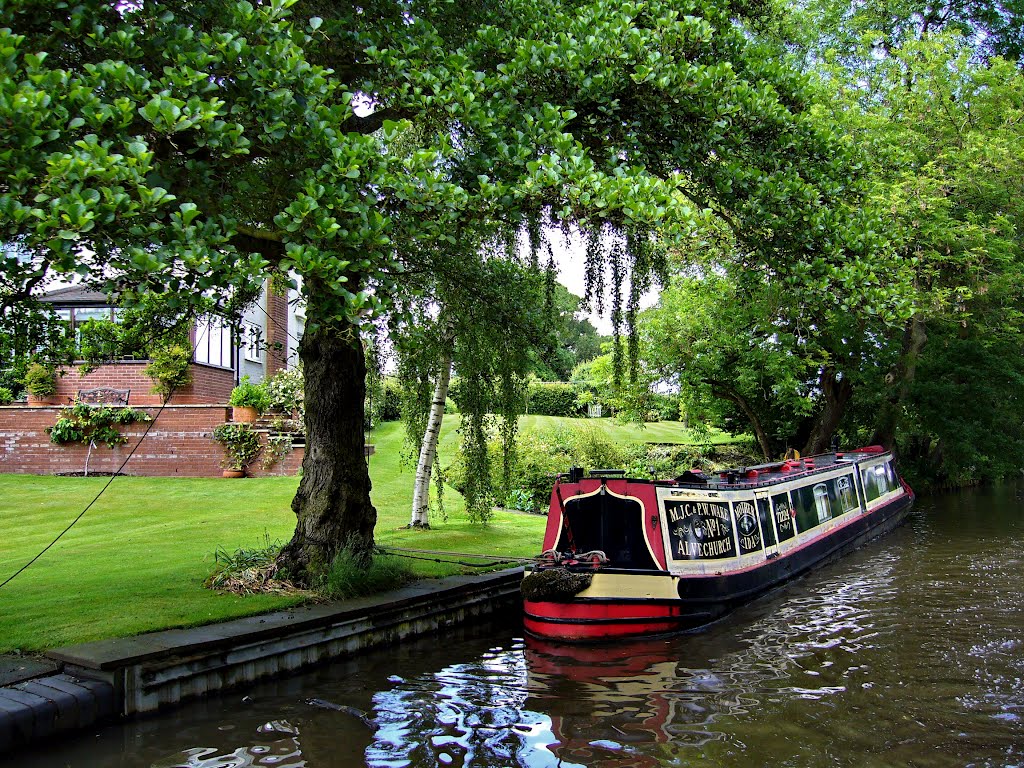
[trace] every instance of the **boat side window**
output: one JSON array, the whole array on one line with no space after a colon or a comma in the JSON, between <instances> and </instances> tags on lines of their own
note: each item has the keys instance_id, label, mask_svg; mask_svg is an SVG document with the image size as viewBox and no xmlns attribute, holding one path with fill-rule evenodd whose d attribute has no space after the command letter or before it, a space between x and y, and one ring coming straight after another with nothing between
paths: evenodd
<instances>
[{"instance_id":1,"label":"boat side window","mask_svg":"<svg viewBox=\"0 0 1024 768\"><path fill-rule=\"evenodd\" d=\"M664 507L667 521L671 556L674 560L705 560L731 558L737 555L729 504L725 502L666 499Z\"/></svg>"},{"instance_id":2,"label":"boat side window","mask_svg":"<svg viewBox=\"0 0 1024 768\"><path fill-rule=\"evenodd\" d=\"M769 502L767 498L758 498L756 501L761 530L765 546L770 547L776 545L775 530L771 518L771 510Z\"/></svg>"},{"instance_id":3,"label":"boat side window","mask_svg":"<svg viewBox=\"0 0 1024 768\"><path fill-rule=\"evenodd\" d=\"M762 538L755 505L750 501L736 501L733 508L738 535L740 554L748 554L763 550Z\"/></svg>"},{"instance_id":4,"label":"boat side window","mask_svg":"<svg viewBox=\"0 0 1024 768\"><path fill-rule=\"evenodd\" d=\"M858 505L857 494L854 485L854 476L850 474L838 477L832 481L835 485L834 506L837 515L843 514L857 509Z\"/></svg>"},{"instance_id":5,"label":"boat side window","mask_svg":"<svg viewBox=\"0 0 1024 768\"><path fill-rule=\"evenodd\" d=\"M870 467L862 468L862 478L866 500L870 502L900 486L891 462L885 462Z\"/></svg>"},{"instance_id":6,"label":"boat side window","mask_svg":"<svg viewBox=\"0 0 1024 768\"><path fill-rule=\"evenodd\" d=\"M820 483L814 486L807 486L793 489L791 493L794 507L796 511L796 521L798 528L801 532L814 528L829 519L829 513L827 499L827 490L824 483Z\"/></svg>"},{"instance_id":7,"label":"boat side window","mask_svg":"<svg viewBox=\"0 0 1024 768\"><path fill-rule=\"evenodd\" d=\"M788 493L772 495L771 499L776 529L778 533L778 540L781 542L791 539L795 534L793 509Z\"/></svg>"}]
</instances>

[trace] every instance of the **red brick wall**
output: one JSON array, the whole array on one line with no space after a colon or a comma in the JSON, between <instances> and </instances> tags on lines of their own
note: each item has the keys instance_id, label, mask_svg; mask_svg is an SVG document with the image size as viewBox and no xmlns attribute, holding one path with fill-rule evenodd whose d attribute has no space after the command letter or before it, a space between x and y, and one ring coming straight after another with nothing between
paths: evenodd
<instances>
[{"instance_id":1,"label":"red brick wall","mask_svg":"<svg viewBox=\"0 0 1024 768\"><path fill-rule=\"evenodd\" d=\"M280 294L268 285L267 292L267 306L266 341L268 345L266 364L266 373L268 377L286 368L288 344L288 308L286 295Z\"/></svg>"},{"instance_id":2,"label":"red brick wall","mask_svg":"<svg viewBox=\"0 0 1024 768\"><path fill-rule=\"evenodd\" d=\"M220 476L223 449L211 439L213 428L229 418L225 406L184 405L166 407L159 414L143 443L121 471L127 475L199 477ZM45 430L56 422L65 408L54 406L32 407L0 406L0 473L49 474L81 472L85 466L86 445L54 445ZM122 429L129 442L112 450L101 444L93 450L90 462L90 472L114 472L139 442L149 424L131 424ZM301 465L304 449L300 447L294 449L267 473L263 472L258 458L249 468L249 475L294 475ZM155 417L160 408L141 408Z\"/></svg>"},{"instance_id":3,"label":"red brick wall","mask_svg":"<svg viewBox=\"0 0 1024 768\"><path fill-rule=\"evenodd\" d=\"M151 392L154 383L143 371L150 361L123 361L100 366L82 377L77 368L62 368L64 375L58 376L56 402L61 404L72 403L79 390L102 388L130 389L129 406L157 405L161 404L161 397ZM171 398L170 404L222 404L227 402L234 384L234 371L200 364L191 364L192 383L178 391Z\"/></svg>"}]
</instances>

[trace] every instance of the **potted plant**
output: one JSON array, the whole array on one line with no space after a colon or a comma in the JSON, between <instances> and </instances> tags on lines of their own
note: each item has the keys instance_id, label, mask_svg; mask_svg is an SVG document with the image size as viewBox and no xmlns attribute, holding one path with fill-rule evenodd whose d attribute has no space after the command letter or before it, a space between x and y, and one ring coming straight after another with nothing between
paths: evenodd
<instances>
[{"instance_id":1,"label":"potted plant","mask_svg":"<svg viewBox=\"0 0 1024 768\"><path fill-rule=\"evenodd\" d=\"M251 382L248 376L243 376L240 382L232 391L228 402L232 407L232 421L240 423L254 423L260 414L266 410L270 404L269 394L263 386Z\"/></svg>"},{"instance_id":2,"label":"potted plant","mask_svg":"<svg viewBox=\"0 0 1024 768\"><path fill-rule=\"evenodd\" d=\"M238 478L245 476L246 468L260 452L261 446L258 434L248 424L242 423L228 422L215 427L212 438L223 445L225 453L221 465L224 471L222 476Z\"/></svg>"},{"instance_id":3,"label":"potted plant","mask_svg":"<svg viewBox=\"0 0 1024 768\"><path fill-rule=\"evenodd\" d=\"M28 366L24 378L24 382L28 395L30 404L49 404L53 402L53 397L57 391L56 371L52 367L46 366L38 362L34 362Z\"/></svg>"}]
</instances>

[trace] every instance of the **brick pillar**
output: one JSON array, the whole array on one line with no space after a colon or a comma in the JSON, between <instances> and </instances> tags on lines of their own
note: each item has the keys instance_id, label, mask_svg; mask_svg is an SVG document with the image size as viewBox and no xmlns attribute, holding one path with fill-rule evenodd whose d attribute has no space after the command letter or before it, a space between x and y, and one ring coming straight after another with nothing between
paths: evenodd
<instances>
[{"instance_id":1,"label":"brick pillar","mask_svg":"<svg viewBox=\"0 0 1024 768\"><path fill-rule=\"evenodd\" d=\"M266 373L268 377L286 368L286 364L288 349L288 311L287 296L278 293L268 283L267 292L267 313L266 340L268 347L266 361Z\"/></svg>"}]
</instances>

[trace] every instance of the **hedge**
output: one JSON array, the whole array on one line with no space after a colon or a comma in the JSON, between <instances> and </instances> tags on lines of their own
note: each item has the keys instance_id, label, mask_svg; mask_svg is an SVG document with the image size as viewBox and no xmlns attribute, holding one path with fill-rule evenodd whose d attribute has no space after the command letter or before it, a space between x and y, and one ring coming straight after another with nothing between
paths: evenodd
<instances>
[{"instance_id":1,"label":"hedge","mask_svg":"<svg viewBox=\"0 0 1024 768\"><path fill-rule=\"evenodd\" d=\"M578 401L578 394L576 388L571 384L559 382L543 382L535 381L530 384L528 391L528 412L533 415L540 415L562 417L574 417L583 415L584 411Z\"/></svg>"}]
</instances>

